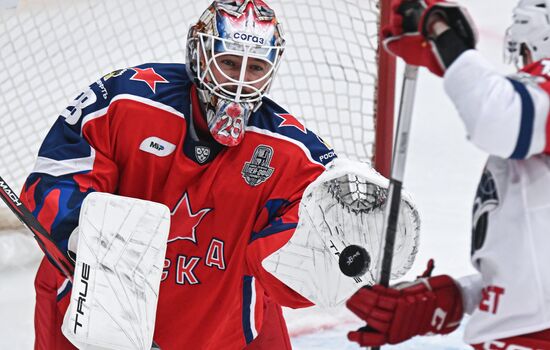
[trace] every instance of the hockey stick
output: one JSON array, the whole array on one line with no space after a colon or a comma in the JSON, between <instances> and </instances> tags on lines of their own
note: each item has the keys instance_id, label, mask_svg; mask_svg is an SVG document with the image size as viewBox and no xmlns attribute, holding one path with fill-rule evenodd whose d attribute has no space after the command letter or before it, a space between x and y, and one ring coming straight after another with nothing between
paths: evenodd
<instances>
[{"instance_id":1,"label":"hockey stick","mask_svg":"<svg viewBox=\"0 0 550 350\"><path fill-rule=\"evenodd\" d=\"M418 71L418 67L407 64L405 67L396 134L396 138L394 148L389 186L384 218L385 243L378 266L380 266L378 282L385 287L389 286L395 241L401 197L401 192L404 175L412 114ZM372 350L379 350L381 347L373 347Z\"/></svg>"},{"instance_id":2,"label":"hockey stick","mask_svg":"<svg viewBox=\"0 0 550 350\"><path fill-rule=\"evenodd\" d=\"M66 276L72 283L74 270L74 265L66 253L63 253L59 247L52 239L49 233L39 222L22 202L16 194L0 176L0 195L6 204L23 224L31 231L39 246L53 265Z\"/></svg>"}]
</instances>

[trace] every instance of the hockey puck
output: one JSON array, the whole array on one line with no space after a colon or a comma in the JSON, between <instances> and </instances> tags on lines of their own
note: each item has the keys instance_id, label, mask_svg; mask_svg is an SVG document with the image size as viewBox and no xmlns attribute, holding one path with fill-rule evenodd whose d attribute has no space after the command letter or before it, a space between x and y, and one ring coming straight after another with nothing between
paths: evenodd
<instances>
[{"instance_id":1,"label":"hockey puck","mask_svg":"<svg viewBox=\"0 0 550 350\"><path fill-rule=\"evenodd\" d=\"M360 246L356 245L349 245L340 253L339 258L339 266L342 273L347 276L352 277L359 277L365 274L370 266L371 258L366 249Z\"/></svg>"}]
</instances>

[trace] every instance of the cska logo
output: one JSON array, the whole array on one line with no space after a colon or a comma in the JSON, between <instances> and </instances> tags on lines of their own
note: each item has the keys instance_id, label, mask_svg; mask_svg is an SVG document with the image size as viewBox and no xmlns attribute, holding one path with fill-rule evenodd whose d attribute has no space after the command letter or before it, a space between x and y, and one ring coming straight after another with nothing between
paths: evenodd
<instances>
[{"instance_id":1,"label":"cska logo","mask_svg":"<svg viewBox=\"0 0 550 350\"><path fill-rule=\"evenodd\" d=\"M209 246L204 252L204 256L195 256L189 255L180 249L176 257L166 257L164 261L163 272L162 270L161 281L165 281L170 278L175 285L184 286L196 285L201 284L200 270L199 266L224 271L227 265L224 251L225 241L212 237L209 243L203 240L200 244L204 247ZM187 192L185 192L171 213L172 219L169 236L167 242L169 243L180 240L189 240L198 246L198 241L196 235L197 228L208 213L213 209L211 208L204 208L195 212L192 210L190 198Z\"/></svg>"},{"instance_id":2,"label":"cska logo","mask_svg":"<svg viewBox=\"0 0 550 350\"><path fill-rule=\"evenodd\" d=\"M203 208L194 213L192 210L189 197L187 192L185 192L182 197L171 212L172 222L168 239L168 243L180 240L189 240L197 245L196 230L202 220L213 208Z\"/></svg>"}]
</instances>

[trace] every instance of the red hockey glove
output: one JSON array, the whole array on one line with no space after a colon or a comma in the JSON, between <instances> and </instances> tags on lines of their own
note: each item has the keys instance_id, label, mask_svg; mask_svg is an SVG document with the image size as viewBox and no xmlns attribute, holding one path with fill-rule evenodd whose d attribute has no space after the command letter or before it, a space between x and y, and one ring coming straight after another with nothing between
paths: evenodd
<instances>
[{"instance_id":1,"label":"red hockey glove","mask_svg":"<svg viewBox=\"0 0 550 350\"><path fill-rule=\"evenodd\" d=\"M404 284L389 288L378 285L363 287L350 298L346 304L349 309L362 319L366 321L368 326L348 333L349 340L356 342L363 346L380 346L386 344L397 344L415 336L429 333L446 334L455 330L459 325L463 315L462 297L459 288L451 277L444 275L433 277L421 278L411 283Z\"/></svg>"},{"instance_id":2,"label":"red hockey glove","mask_svg":"<svg viewBox=\"0 0 550 350\"><path fill-rule=\"evenodd\" d=\"M440 0L393 0L389 24L383 28L384 47L388 52L402 58L406 63L419 66L424 66L437 75L442 76L449 62L442 58L438 48L434 44L430 26L432 16L436 15L442 20L454 31L457 36L452 39L461 41L460 46L467 48L474 48L477 41L477 34L466 10L456 4Z\"/></svg>"}]
</instances>

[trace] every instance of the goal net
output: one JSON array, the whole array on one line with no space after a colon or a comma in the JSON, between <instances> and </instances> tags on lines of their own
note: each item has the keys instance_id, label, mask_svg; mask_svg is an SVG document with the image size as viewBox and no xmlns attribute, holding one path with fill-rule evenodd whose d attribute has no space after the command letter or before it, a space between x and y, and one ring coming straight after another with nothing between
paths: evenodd
<instances>
[{"instance_id":1,"label":"goal net","mask_svg":"<svg viewBox=\"0 0 550 350\"><path fill-rule=\"evenodd\" d=\"M82 89L105 74L117 69L149 62L185 62L186 31L209 4L209 0L131 0L2 0L7 6L0 7L0 110L1 122L0 175L19 192L26 177L32 169L41 141L58 115ZM278 15L286 34L287 48L270 93L271 97L334 147L338 154L361 161L374 161L381 173L387 173L390 159L392 131L394 63L384 54L377 55L381 4L374 0L274 0L269 2ZM0 215L0 227L11 227L15 221L2 204Z\"/></svg>"}]
</instances>

